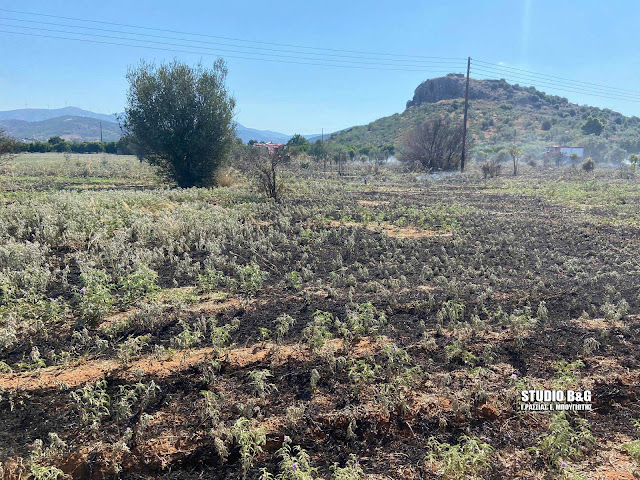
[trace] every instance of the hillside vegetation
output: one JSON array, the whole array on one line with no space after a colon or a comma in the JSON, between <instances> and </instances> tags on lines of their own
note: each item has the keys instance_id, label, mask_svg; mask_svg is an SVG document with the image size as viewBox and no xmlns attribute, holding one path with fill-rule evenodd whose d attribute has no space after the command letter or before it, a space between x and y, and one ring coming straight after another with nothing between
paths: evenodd
<instances>
[{"instance_id":1,"label":"hillside vegetation","mask_svg":"<svg viewBox=\"0 0 640 480\"><path fill-rule=\"evenodd\" d=\"M469 127L475 143L474 154L481 158L514 143L520 145L527 153L538 155L551 144L571 144L585 147L585 155L591 155L595 160L616 163L640 151L640 118L625 116L612 110L570 103L565 97L548 95L534 88L510 84L504 80L470 80ZM408 101L404 112L381 118L366 125L353 127L336 133L330 137L330 142L354 146L399 144L402 134L426 119L441 115L453 115L462 119L464 103L464 86L465 78L461 75L451 74L447 76L425 81L416 88L413 98Z\"/></svg>"}]
</instances>

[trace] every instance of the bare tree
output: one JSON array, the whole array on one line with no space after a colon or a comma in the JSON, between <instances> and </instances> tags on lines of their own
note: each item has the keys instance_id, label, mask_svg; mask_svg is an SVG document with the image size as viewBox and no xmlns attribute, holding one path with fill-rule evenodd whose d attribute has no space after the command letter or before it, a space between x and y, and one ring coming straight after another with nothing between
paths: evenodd
<instances>
[{"instance_id":1,"label":"bare tree","mask_svg":"<svg viewBox=\"0 0 640 480\"><path fill-rule=\"evenodd\" d=\"M429 119L407 133L403 138L399 156L399 160L413 168L422 168L428 171L453 170L459 167L461 158L463 142L463 127L444 117L438 117L433 119Z\"/></svg>"},{"instance_id":2,"label":"bare tree","mask_svg":"<svg viewBox=\"0 0 640 480\"><path fill-rule=\"evenodd\" d=\"M6 135L5 131L2 129L0 129L0 168L3 168L15 155L16 145L16 141Z\"/></svg>"},{"instance_id":3,"label":"bare tree","mask_svg":"<svg viewBox=\"0 0 640 480\"><path fill-rule=\"evenodd\" d=\"M250 154L251 158L250 161L253 166L254 173L258 184L263 193L268 197L279 203L282 198L284 187L283 182L279 175L281 167L290 162L290 157L286 147L275 148L271 151L264 152L256 147L252 147L254 151Z\"/></svg>"}]
</instances>

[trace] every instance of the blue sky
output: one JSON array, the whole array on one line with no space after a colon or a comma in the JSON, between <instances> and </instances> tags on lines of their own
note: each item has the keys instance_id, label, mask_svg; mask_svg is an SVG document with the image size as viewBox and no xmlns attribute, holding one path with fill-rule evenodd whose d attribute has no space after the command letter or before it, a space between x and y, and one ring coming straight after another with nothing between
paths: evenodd
<instances>
[{"instance_id":1,"label":"blue sky","mask_svg":"<svg viewBox=\"0 0 640 480\"><path fill-rule=\"evenodd\" d=\"M291 133L329 132L402 111L418 83L449 71L463 72L465 57L613 88L640 91L640 59L637 54L640 1L547 1L525 0L483 1L326 1L322 2L186 1L181 2L158 0L93 2L72 0L60 1L0 0L0 8L258 41L333 49L395 54L387 63L417 61L400 55L461 58L455 62L402 70L342 68L226 58L229 69L228 85L237 102L237 120L248 127ZM23 108L54 108L72 105L103 113L121 112L125 104L127 68L142 59L161 61L175 57L188 62L214 62L211 56L0 33L0 110ZM570 101L607 107L629 115L640 115L640 100L604 98L563 90L564 86L548 85L539 89L568 97ZM62 27L17 22L8 18L69 24L67 20L24 15L0 11L0 29L34 33L38 30L22 30L5 24L58 29ZM373 62L363 54L335 52L345 62ZM276 50L273 55L282 54L283 47L246 43ZM517 78L521 85L538 85L536 80ZM158 35L182 37L176 34L147 31ZM98 28L115 29L120 27L94 24ZM494 78L510 76L493 73Z\"/></svg>"}]
</instances>

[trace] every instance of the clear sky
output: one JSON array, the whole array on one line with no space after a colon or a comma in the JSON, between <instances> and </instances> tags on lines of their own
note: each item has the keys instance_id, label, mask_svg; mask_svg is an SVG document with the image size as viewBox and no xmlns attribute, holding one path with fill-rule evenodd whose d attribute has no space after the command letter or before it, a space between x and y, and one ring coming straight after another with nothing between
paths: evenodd
<instances>
[{"instance_id":1,"label":"clear sky","mask_svg":"<svg viewBox=\"0 0 640 480\"><path fill-rule=\"evenodd\" d=\"M189 37L200 41L242 44L243 48L200 43L214 54L222 47L236 52L219 52L227 61L229 69L228 85L237 101L237 120L246 126L289 133L313 133L334 131L402 111L418 83L449 71L464 72L466 57L606 87L583 87L609 96L609 88L625 89L629 98L606 98L587 95L579 88L557 84L539 87L544 91L568 97L573 102L611 108L629 115L640 115L639 1L541 1L533 0L457 1L368 1L352 0L312 2L298 1L221 1L113 0L98 2L71 0L0 0L0 9L15 10L263 42L335 49L330 51L291 49L274 45L235 42L207 37ZM142 59L161 61L175 57L188 62L213 63L214 56L20 35L0 32L0 110L75 106L103 113L123 111L127 86L125 76L128 67ZM104 30L128 30L124 27L18 14L0 10L0 30L57 35L37 28L70 31L70 27L21 22L14 19L89 26L104 29L83 31L107 36L92 39L108 42L115 34ZM315 63L338 61L367 68L346 68L274 62L283 55L324 59ZM539 86L540 81L492 72L474 72L474 62L471 77L503 77L516 83ZM161 37L187 38L182 34L144 30L160 42L185 43ZM407 56L460 58L459 61L426 65L434 60L412 58ZM240 52L250 52L270 61L239 59ZM347 52L343 50L395 54L389 57ZM205 51L191 48L154 44L159 48ZM245 48L253 46L273 49L257 51ZM321 57L318 53L333 53L336 57Z\"/></svg>"}]
</instances>

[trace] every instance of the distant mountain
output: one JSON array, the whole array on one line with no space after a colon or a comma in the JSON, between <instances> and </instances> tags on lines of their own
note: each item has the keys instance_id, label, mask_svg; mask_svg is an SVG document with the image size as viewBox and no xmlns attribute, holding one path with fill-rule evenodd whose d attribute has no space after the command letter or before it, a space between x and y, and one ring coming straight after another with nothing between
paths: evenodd
<instances>
[{"instance_id":1,"label":"distant mountain","mask_svg":"<svg viewBox=\"0 0 640 480\"><path fill-rule=\"evenodd\" d=\"M492 155L500 149L516 144L529 153L537 156L550 145L577 145L585 147L585 155L589 155L598 161L617 163L632 153L640 153L640 118L625 116L609 109L571 103L566 98L547 94L532 86L527 87L500 80L470 78L469 128L475 144L475 150L479 158ZM361 146L394 144L399 147L403 134L426 119L442 115L451 116L461 122L463 112L465 77L458 74L450 74L444 77L429 79L419 85L415 90L413 98L406 103L406 108L403 112L384 117L365 125L351 127L331 135L329 141L345 145ZM596 118L603 127L598 135L583 127L590 117Z\"/></svg>"},{"instance_id":2,"label":"distant mountain","mask_svg":"<svg viewBox=\"0 0 640 480\"><path fill-rule=\"evenodd\" d=\"M76 107L71 106L57 109L22 109L6 111L0 111L0 120L21 120L29 122L38 122L64 116L86 117L110 122L117 123L116 114L102 114L89 111Z\"/></svg>"},{"instance_id":3,"label":"distant mountain","mask_svg":"<svg viewBox=\"0 0 640 480\"><path fill-rule=\"evenodd\" d=\"M256 140L263 142L286 143L292 136L281 133L265 130L259 130L246 127L236 122L236 135L246 143L250 140Z\"/></svg>"},{"instance_id":4,"label":"distant mountain","mask_svg":"<svg viewBox=\"0 0 640 480\"><path fill-rule=\"evenodd\" d=\"M263 142L285 143L293 136L281 133L265 130L259 130L246 127L236 122L236 132L238 137L240 137L245 144L250 140L256 140ZM309 135L302 135L311 142L315 142L316 140L321 138L321 134L307 134ZM324 134L326 139L331 134Z\"/></svg>"},{"instance_id":5,"label":"distant mountain","mask_svg":"<svg viewBox=\"0 0 640 480\"><path fill-rule=\"evenodd\" d=\"M112 141L120 139L121 133L115 114L110 115L97 113L81 109L77 107L67 107L56 109L22 109L7 111L0 111L0 127L6 130L7 134L22 140L46 140L52 136L59 136L67 140L86 141L95 141L100 139L100 126L98 122L102 121L103 135L103 141ZM253 129L236 122L237 135L246 143L252 139L262 142L285 143L293 136L273 131ZM320 134L305 135L311 142L320 138Z\"/></svg>"},{"instance_id":6,"label":"distant mountain","mask_svg":"<svg viewBox=\"0 0 640 480\"><path fill-rule=\"evenodd\" d=\"M102 122L103 141L117 141L121 135L119 124L109 121L104 121L94 118L75 116L61 116L40 121L29 121L12 119L8 120L0 120L0 128L4 129L8 135L24 141L39 140L43 141L53 136L58 136L71 141L100 141L100 123Z\"/></svg>"}]
</instances>

